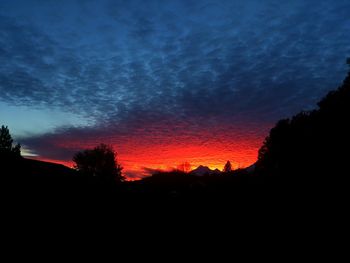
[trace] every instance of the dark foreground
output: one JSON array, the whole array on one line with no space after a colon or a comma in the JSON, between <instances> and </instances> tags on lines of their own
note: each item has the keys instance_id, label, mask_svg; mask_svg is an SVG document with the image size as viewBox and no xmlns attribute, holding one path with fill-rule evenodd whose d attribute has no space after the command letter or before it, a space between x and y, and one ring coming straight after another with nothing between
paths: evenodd
<instances>
[{"instance_id":1,"label":"dark foreground","mask_svg":"<svg viewBox=\"0 0 350 263\"><path fill-rule=\"evenodd\" d=\"M333 202L341 203L347 195L347 184L337 176L329 177L318 175L312 176L308 175L301 181L299 175L294 178L279 176L268 176L257 173L249 173L244 170L218 175L197 176L180 172L160 173L139 181L118 183L111 181L105 181L98 178L86 176L64 166L25 159L21 159L12 167L12 171L7 171L2 187L6 195L6 202L15 202L21 205L29 206L52 205L59 204L83 206L102 206L106 205L118 208L131 205L138 206L144 206L161 205L165 210L168 206L179 204L190 207L204 206L213 208L222 206L232 209L244 206L270 206L281 207L295 204L312 207L316 205L325 206Z\"/></svg>"}]
</instances>

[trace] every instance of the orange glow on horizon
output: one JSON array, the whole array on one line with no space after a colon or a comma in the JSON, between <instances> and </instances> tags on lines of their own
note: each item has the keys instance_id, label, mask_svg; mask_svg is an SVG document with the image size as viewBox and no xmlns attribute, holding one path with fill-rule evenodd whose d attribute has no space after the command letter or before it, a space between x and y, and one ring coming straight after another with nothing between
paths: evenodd
<instances>
[{"instance_id":1,"label":"orange glow on horizon","mask_svg":"<svg viewBox=\"0 0 350 263\"><path fill-rule=\"evenodd\" d=\"M257 160L258 150L262 144L267 128L261 127L253 129L239 130L236 126L232 126L202 128L198 131L194 130L184 131L182 128L180 132L168 130L159 132L160 129L155 129L150 132L143 131L121 135L117 134L110 136L92 137L87 139L62 137L54 141L55 147L66 149L75 152L78 150L93 148L102 142L113 146L117 153L117 162L123 166L123 174L130 180L136 180L148 176L156 170L162 170L167 171L175 169L180 165L187 162L191 165L191 169L194 169L201 165L207 166L211 169L219 169L221 172L228 159L234 169L248 167ZM72 157L68 160L53 160L49 158L36 158L41 160L54 162L63 164L69 167L73 167ZM259 133L255 132L259 129Z\"/></svg>"},{"instance_id":2,"label":"orange glow on horizon","mask_svg":"<svg viewBox=\"0 0 350 263\"><path fill-rule=\"evenodd\" d=\"M253 141L238 144L234 151L223 151L221 144L208 146L194 145L187 145L187 146L172 144L174 145L148 145L140 148L126 147L128 151L124 152L125 147L118 151L116 144L114 147L118 152L117 159L119 163L123 166L123 172L129 180L139 179L148 175L150 175L150 171L157 170L169 171L175 169L183 163L187 162L191 165L191 169L194 169L201 165L207 166L211 169L217 169L222 170L227 160L229 159L234 169L247 167L255 162L257 158L257 154L260 145L260 141L252 142ZM38 157L39 160L58 163L66 166L72 168L74 164L73 161L56 160Z\"/></svg>"},{"instance_id":3,"label":"orange glow on horizon","mask_svg":"<svg viewBox=\"0 0 350 263\"><path fill-rule=\"evenodd\" d=\"M174 145L158 146L152 146L140 152L135 151L135 152L124 153L120 150L118 159L124 168L124 172L127 174L138 174L142 177L148 174L147 170L162 170L167 171L175 169L180 165L187 162L191 165L191 170L196 168L201 165L207 166L211 169L217 169L222 170L228 159L231 163L234 169L247 167L254 163L257 158L257 152L260 145L260 141L255 143L250 142L250 147L243 146L232 151L222 151L221 145L216 145L216 147L209 147L193 145L183 146Z\"/></svg>"}]
</instances>

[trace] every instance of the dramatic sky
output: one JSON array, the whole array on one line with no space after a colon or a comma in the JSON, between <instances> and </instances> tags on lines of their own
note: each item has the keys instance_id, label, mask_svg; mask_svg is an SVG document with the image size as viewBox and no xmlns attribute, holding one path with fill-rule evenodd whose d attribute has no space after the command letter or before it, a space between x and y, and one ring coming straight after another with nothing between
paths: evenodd
<instances>
[{"instance_id":1,"label":"dramatic sky","mask_svg":"<svg viewBox=\"0 0 350 263\"><path fill-rule=\"evenodd\" d=\"M231 160L235 167L251 165L256 159L258 150L269 130L277 120L314 107L316 102L330 90L339 86L346 72L345 58L350 55L350 0L258 0L254 1L222 0L106 1L0 0L0 124L8 125L15 139L23 144L23 155L69 164L74 152L97 145L102 142L112 144L118 152L118 157L128 177L138 177L153 169L168 169L186 161L195 166L202 164L221 169L227 160Z\"/></svg>"}]
</instances>

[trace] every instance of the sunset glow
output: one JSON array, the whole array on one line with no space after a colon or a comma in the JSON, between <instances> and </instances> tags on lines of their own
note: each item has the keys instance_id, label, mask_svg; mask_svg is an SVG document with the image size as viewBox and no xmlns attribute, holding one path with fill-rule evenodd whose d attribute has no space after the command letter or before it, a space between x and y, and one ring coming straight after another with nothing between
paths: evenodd
<instances>
[{"instance_id":1,"label":"sunset glow","mask_svg":"<svg viewBox=\"0 0 350 263\"><path fill-rule=\"evenodd\" d=\"M72 153L71 156L78 150L92 148L102 142L110 144L117 152L117 160L124 168L123 172L130 180L144 177L149 175L155 170L169 170L177 168L180 164L187 162L191 164L191 169L195 169L200 165L205 165L212 169L217 169L222 170L227 160L230 160L234 169L247 167L255 162L257 157L257 152L263 141L264 137L264 131L268 131L268 127L262 128L261 134L254 132L256 130L251 127L252 131L247 131L234 125L223 125L220 127L208 127L204 126L199 128L189 127L179 130L179 124L177 124L177 131L172 133L170 127L161 129L153 124L140 129L133 134L124 135L116 133L112 135L105 135L97 141L95 137L87 138L81 140L73 134L69 137L65 136L60 138L59 136L44 138L56 149L60 149ZM63 160L41 158L41 160L58 162L72 167L71 157L67 156L67 159ZM151 127L159 132L146 133Z\"/></svg>"},{"instance_id":2,"label":"sunset glow","mask_svg":"<svg viewBox=\"0 0 350 263\"><path fill-rule=\"evenodd\" d=\"M60 163L71 167L74 154L85 149L91 149L102 143L111 145L117 153L117 160L124 167L123 174L131 180L150 175L156 170L171 170L186 162L194 169L201 165L221 170L229 159L234 169L250 166L257 160L258 150L276 122L299 112L313 109L318 101L341 82L347 70L343 58L349 55L349 39L350 34L349 1L311 0L280 1L270 0L235 1L231 0L178 0L78 1L72 0L50 1L24 0L2 0L0 4L0 62L0 109L0 125L8 126L15 141L22 145L22 153L25 157Z\"/></svg>"}]
</instances>

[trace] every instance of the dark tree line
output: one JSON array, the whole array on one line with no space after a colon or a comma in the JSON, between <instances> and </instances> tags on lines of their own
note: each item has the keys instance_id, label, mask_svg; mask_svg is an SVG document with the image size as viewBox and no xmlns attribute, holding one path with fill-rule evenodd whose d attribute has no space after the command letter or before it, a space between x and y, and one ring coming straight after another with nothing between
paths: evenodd
<instances>
[{"instance_id":1,"label":"dark tree line","mask_svg":"<svg viewBox=\"0 0 350 263\"><path fill-rule=\"evenodd\" d=\"M309 178L328 178L345 177L349 172L349 168L347 163L349 158L350 136L350 70L343 83L336 91L332 91L323 99L318 104L319 108L315 110L307 112L302 112L289 119L280 120L270 132L259 152L257 165L257 169L260 174L276 176L276 175L305 180ZM350 67L350 58L348 61Z\"/></svg>"}]
</instances>

